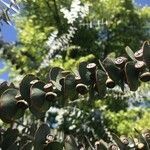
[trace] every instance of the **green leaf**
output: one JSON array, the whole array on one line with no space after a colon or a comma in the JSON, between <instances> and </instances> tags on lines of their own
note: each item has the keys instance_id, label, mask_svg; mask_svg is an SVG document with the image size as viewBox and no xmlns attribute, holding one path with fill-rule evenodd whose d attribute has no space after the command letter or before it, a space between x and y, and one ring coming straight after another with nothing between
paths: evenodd
<instances>
[{"instance_id":1,"label":"green leaf","mask_svg":"<svg viewBox=\"0 0 150 150\"><path fill-rule=\"evenodd\" d=\"M46 101L46 97L44 96L46 96L46 92L44 92L44 87L45 83L41 81L39 81L35 83L31 86L31 94L30 92L31 96L30 95L31 99L31 106L35 108L37 111L41 112L45 112L49 109L50 105L50 102L48 101Z\"/></svg>"},{"instance_id":2,"label":"green leaf","mask_svg":"<svg viewBox=\"0 0 150 150\"><path fill-rule=\"evenodd\" d=\"M136 91L138 89L139 83L139 78L138 80L139 74L135 67L135 62L127 62L125 66L125 72L128 85L131 91Z\"/></svg>"},{"instance_id":3,"label":"green leaf","mask_svg":"<svg viewBox=\"0 0 150 150\"><path fill-rule=\"evenodd\" d=\"M107 78L107 76L105 72L101 70L97 70L96 73L96 88L98 92L99 98L103 98L105 96L106 92L106 83L105 85Z\"/></svg>"},{"instance_id":4,"label":"green leaf","mask_svg":"<svg viewBox=\"0 0 150 150\"><path fill-rule=\"evenodd\" d=\"M3 139L3 141L1 146L2 150L7 150L9 147L9 150L12 145L16 140L18 136L18 132L19 133L17 129L13 129L9 128L4 132Z\"/></svg>"},{"instance_id":5,"label":"green leaf","mask_svg":"<svg viewBox=\"0 0 150 150\"><path fill-rule=\"evenodd\" d=\"M65 95L67 95L67 97L68 97L72 100L75 96L77 94L75 89L76 85L75 76L70 74L71 75L67 75L65 78L64 85L65 91Z\"/></svg>"},{"instance_id":6,"label":"green leaf","mask_svg":"<svg viewBox=\"0 0 150 150\"><path fill-rule=\"evenodd\" d=\"M149 150L150 149L149 144L149 142L148 144L146 140L141 133L135 128L134 129L138 134L140 139L140 143L141 141L145 146L146 149L144 150Z\"/></svg>"},{"instance_id":7,"label":"green leaf","mask_svg":"<svg viewBox=\"0 0 150 150\"><path fill-rule=\"evenodd\" d=\"M130 58L134 61L137 61L134 56L134 52L131 50L129 46L128 46L125 48L126 52Z\"/></svg>"},{"instance_id":8,"label":"green leaf","mask_svg":"<svg viewBox=\"0 0 150 150\"><path fill-rule=\"evenodd\" d=\"M112 135L113 139L121 150L124 150L125 149L125 145L122 143L120 139L116 134L112 133Z\"/></svg>"},{"instance_id":9,"label":"green leaf","mask_svg":"<svg viewBox=\"0 0 150 150\"><path fill-rule=\"evenodd\" d=\"M54 141L56 142L52 142L47 145L44 149L45 150L63 150L63 144L59 142Z\"/></svg>"},{"instance_id":10,"label":"green leaf","mask_svg":"<svg viewBox=\"0 0 150 150\"><path fill-rule=\"evenodd\" d=\"M35 115L36 118L39 119L43 118L45 116L45 112L42 112L36 109L34 108L36 107L30 106L29 109L33 115Z\"/></svg>"},{"instance_id":11,"label":"green leaf","mask_svg":"<svg viewBox=\"0 0 150 150\"><path fill-rule=\"evenodd\" d=\"M83 84L89 85L90 83L91 78L90 80L90 74L91 74L86 67L87 67L88 63L86 62L82 62L79 64L78 71L79 69L79 74L82 80Z\"/></svg>"},{"instance_id":12,"label":"green leaf","mask_svg":"<svg viewBox=\"0 0 150 150\"><path fill-rule=\"evenodd\" d=\"M32 142L28 142L22 146L20 150L32 150L33 143Z\"/></svg>"},{"instance_id":13,"label":"green leaf","mask_svg":"<svg viewBox=\"0 0 150 150\"><path fill-rule=\"evenodd\" d=\"M37 79L37 77L33 76L35 75L29 74L27 75L23 78L23 79L20 84L20 93L23 99L26 100L30 105L30 86L31 88L30 82Z\"/></svg>"},{"instance_id":14,"label":"green leaf","mask_svg":"<svg viewBox=\"0 0 150 150\"><path fill-rule=\"evenodd\" d=\"M51 80L56 81L57 77L57 76L64 70L58 67L54 67L50 69L49 76L49 80Z\"/></svg>"},{"instance_id":15,"label":"green leaf","mask_svg":"<svg viewBox=\"0 0 150 150\"><path fill-rule=\"evenodd\" d=\"M7 81L5 81L1 83L0 86L0 96L1 96L3 92L9 88Z\"/></svg>"},{"instance_id":16,"label":"green leaf","mask_svg":"<svg viewBox=\"0 0 150 150\"><path fill-rule=\"evenodd\" d=\"M65 142L65 150L78 150L78 147L74 137L71 135L70 135L66 137Z\"/></svg>"},{"instance_id":17,"label":"green leaf","mask_svg":"<svg viewBox=\"0 0 150 150\"><path fill-rule=\"evenodd\" d=\"M8 89L1 95L0 104L0 117L4 122L8 122L12 121L12 120L16 113L17 109L16 101L15 96L16 96L18 91L15 89Z\"/></svg>"},{"instance_id":18,"label":"green leaf","mask_svg":"<svg viewBox=\"0 0 150 150\"><path fill-rule=\"evenodd\" d=\"M143 57L144 61L149 69L150 69L150 40L149 42L147 41L146 41L143 46Z\"/></svg>"},{"instance_id":19,"label":"green leaf","mask_svg":"<svg viewBox=\"0 0 150 150\"><path fill-rule=\"evenodd\" d=\"M41 124L39 128L37 130L34 137L34 150L40 150L44 149L44 144L46 140L46 136L48 135L50 131L50 127L45 123L44 123L42 124Z\"/></svg>"},{"instance_id":20,"label":"green leaf","mask_svg":"<svg viewBox=\"0 0 150 150\"><path fill-rule=\"evenodd\" d=\"M103 64L109 76L116 84L120 85L121 80L122 76L121 75L121 71L114 63L111 59L107 58L103 61Z\"/></svg>"}]
</instances>

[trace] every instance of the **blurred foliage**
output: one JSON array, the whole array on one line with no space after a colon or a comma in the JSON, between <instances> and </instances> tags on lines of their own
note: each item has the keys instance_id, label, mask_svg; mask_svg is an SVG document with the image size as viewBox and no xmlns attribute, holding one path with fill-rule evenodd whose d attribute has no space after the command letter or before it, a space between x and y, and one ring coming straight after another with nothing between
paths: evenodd
<instances>
[{"instance_id":1,"label":"blurred foliage","mask_svg":"<svg viewBox=\"0 0 150 150\"><path fill-rule=\"evenodd\" d=\"M6 2L2 0L0 2L0 23L3 24L4 22L10 25L12 24L11 21L11 17L10 17L14 12L17 13L18 13L19 9L19 7L16 1L17 0L9 0Z\"/></svg>"},{"instance_id":2,"label":"blurred foliage","mask_svg":"<svg viewBox=\"0 0 150 150\"><path fill-rule=\"evenodd\" d=\"M117 56L124 53L124 49L128 44L135 52L141 46L141 42L149 38L148 29L143 27L148 23L149 17L149 12L147 7L143 8L138 8L133 5L131 0L126 0L96 1L84 0L83 2L89 4L89 13L84 19L79 22L75 24L77 30L74 36L70 42L69 41L69 46L74 46L74 49L69 53L69 48L64 52L59 52L63 59L61 60L54 55L55 63L61 66L65 62L61 61L64 60L70 62L69 59L72 58L77 61L80 57L84 57L87 55L92 54L96 57L102 59L106 57L110 53L113 51ZM45 1L36 1L24 0L20 2L22 6L20 11L20 15L17 15L15 21L18 32L18 40L11 52L13 56L8 58L9 60L14 59L17 61L11 61L13 65L12 72L15 72L17 69L22 74L29 72L35 73L35 72L49 51L49 47L45 43L53 31L58 30L58 37L66 33L69 27L69 25L64 18L63 13L59 10L64 7L70 8L69 7L72 1L68 0L64 2L55 0ZM98 22L99 20L101 24L97 24L96 27L90 27L90 23ZM48 65L53 66L53 64L51 63ZM56 63L57 61L61 63Z\"/></svg>"},{"instance_id":3,"label":"blurred foliage","mask_svg":"<svg viewBox=\"0 0 150 150\"><path fill-rule=\"evenodd\" d=\"M150 124L149 119L148 119L150 116L150 112L149 108L133 108L135 109L130 109L126 111L120 110L122 111L116 112L118 113L114 112L110 111L110 110L105 112L105 116L107 121L107 124L112 132L116 132L120 134L131 136L134 132L134 130L135 128L140 130L144 128L149 128Z\"/></svg>"}]
</instances>

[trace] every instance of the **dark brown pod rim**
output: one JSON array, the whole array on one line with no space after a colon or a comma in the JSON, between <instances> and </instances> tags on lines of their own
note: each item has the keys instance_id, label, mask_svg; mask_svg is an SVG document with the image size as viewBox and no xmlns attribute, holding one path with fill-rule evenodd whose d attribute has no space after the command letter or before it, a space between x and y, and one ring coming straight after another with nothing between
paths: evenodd
<instances>
[{"instance_id":1,"label":"dark brown pod rim","mask_svg":"<svg viewBox=\"0 0 150 150\"><path fill-rule=\"evenodd\" d=\"M93 73L96 69L96 64L94 63L89 63L86 67L89 71Z\"/></svg>"},{"instance_id":2,"label":"dark brown pod rim","mask_svg":"<svg viewBox=\"0 0 150 150\"><path fill-rule=\"evenodd\" d=\"M53 84L51 83L47 83L44 87L44 91L47 92L51 92L53 89Z\"/></svg>"},{"instance_id":3,"label":"dark brown pod rim","mask_svg":"<svg viewBox=\"0 0 150 150\"><path fill-rule=\"evenodd\" d=\"M88 93L88 89L86 85L81 83L79 84L77 84L76 87L76 91L82 95L87 94Z\"/></svg>"},{"instance_id":4,"label":"dark brown pod rim","mask_svg":"<svg viewBox=\"0 0 150 150\"><path fill-rule=\"evenodd\" d=\"M24 109L24 110L28 108L28 103L24 100L20 100L18 101L17 102L17 107L20 108Z\"/></svg>"},{"instance_id":5,"label":"dark brown pod rim","mask_svg":"<svg viewBox=\"0 0 150 150\"><path fill-rule=\"evenodd\" d=\"M142 82L146 82L150 81L150 72L145 72L140 75L140 79Z\"/></svg>"},{"instance_id":6,"label":"dark brown pod rim","mask_svg":"<svg viewBox=\"0 0 150 150\"><path fill-rule=\"evenodd\" d=\"M15 98L17 101L22 100L23 99L20 93L16 95Z\"/></svg>"},{"instance_id":7,"label":"dark brown pod rim","mask_svg":"<svg viewBox=\"0 0 150 150\"><path fill-rule=\"evenodd\" d=\"M48 92L48 94L47 92L45 96L46 100L50 101L53 101L57 96L57 94L53 92Z\"/></svg>"},{"instance_id":8,"label":"dark brown pod rim","mask_svg":"<svg viewBox=\"0 0 150 150\"><path fill-rule=\"evenodd\" d=\"M116 65L117 66L121 68L123 68L126 62L127 62L127 58L125 57L119 57L117 58L116 58L114 62Z\"/></svg>"},{"instance_id":9,"label":"dark brown pod rim","mask_svg":"<svg viewBox=\"0 0 150 150\"><path fill-rule=\"evenodd\" d=\"M135 63L135 67L136 69L140 69L140 70L145 68L145 63L142 61L138 61Z\"/></svg>"},{"instance_id":10,"label":"dark brown pod rim","mask_svg":"<svg viewBox=\"0 0 150 150\"><path fill-rule=\"evenodd\" d=\"M141 49L135 52L134 55L135 58L140 61L143 60L143 48L141 48Z\"/></svg>"},{"instance_id":11,"label":"dark brown pod rim","mask_svg":"<svg viewBox=\"0 0 150 150\"><path fill-rule=\"evenodd\" d=\"M115 83L112 79L108 78L106 81L106 86L109 88L114 88L116 84Z\"/></svg>"}]
</instances>

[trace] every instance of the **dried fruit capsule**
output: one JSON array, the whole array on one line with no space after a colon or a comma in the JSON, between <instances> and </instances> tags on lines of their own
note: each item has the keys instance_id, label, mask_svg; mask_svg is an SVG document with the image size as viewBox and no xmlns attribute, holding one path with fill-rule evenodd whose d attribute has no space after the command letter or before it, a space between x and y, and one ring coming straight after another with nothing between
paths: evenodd
<instances>
[{"instance_id":1,"label":"dried fruit capsule","mask_svg":"<svg viewBox=\"0 0 150 150\"><path fill-rule=\"evenodd\" d=\"M135 68L139 70L137 71L143 71L145 68L145 63L142 61L137 61L135 64Z\"/></svg>"},{"instance_id":2,"label":"dried fruit capsule","mask_svg":"<svg viewBox=\"0 0 150 150\"><path fill-rule=\"evenodd\" d=\"M129 141L127 137L123 135L120 137L121 142L126 145L130 144L129 143Z\"/></svg>"},{"instance_id":3,"label":"dried fruit capsule","mask_svg":"<svg viewBox=\"0 0 150 150\"><path fill-rule=\"evenodd\" d=\"M109 88L114 88L115 86L115 82L111 79L108 77L108 79L106 81L106 86Z\"/></svg>"},{"instance_id":4,"label":"dried fruit capsule","mask_svg":"<svg viewBox=\"0 0 150 150\"><path fill-rule=\"evenodd\" d=\"M22 100L23 99L21 95L22 94L17 94L15 97L16 100Z\"/></svg>"},{"instance_id":5,"label":"dried fruit capsule","mask_svg":"<svg viewBox=\"0 0 150 150\"><path fill-rule=\"evenodd\" d=\"M147 129L143 131L142 132L143 137L147 140L146 141L150 142L150 129Z\"/></svg>"},{"instance_id":6,"label":"dried fruit capsule","mask_svg":"<svg viewBox=\"0 0 150 150\"><path fill-rule=\"evenodd\" d=\"M117 67L122 68L124 67L126 62L127 62L127 58L125 57L119 57L114 60L116 61L114 61Z\"/></svg>"},{"instance_id":7,"label":"dried fruit capsule","mask_svg":"<svg viewBox=\"0 0 150 150\"><path fill-rule=\"evenodd\" d=\"M47 94L46 92L45 98L46 96L46 100L50 101L54 101L57 96L57 94L53 92L48 92Z\"/></svg>"},{"instance_id":8,"label":"dried fruit capsule","mask_svg":"<svg viewBox=\"0 0 150 150\"><path fill-rule=\"evenodd\" d=\"M107 149L110 150L119 150L118 146L114 144L110 144L109 148Z\"/></svg>"},{"instance_id":9,"label":"dried fruit capsule","mask_svg":"<svg viewBox=\"0 0 150 150\"><path fill-rule=\"evenodd\" d=\"M86 67L91 73L95 73L96 68L96 64L94 63L89 63Z\"/></svg>"},{"instance_id":10,"label":"dried fruit capsule","mask_svg":"<svg viewBox=\"0 0 150 150\"><path fill-rule=\"evenodd\" d=\"M82 81L80 76L76 76L75 78L76 84L82 83L80 82Z\"/></svg>"},{"instance_id":11,"label":"dried fruit capsule","mask_svg":"<svg viewBox=\"0 0 150 150\"><path fill-rule=\"evenodd\" d=\"M138 150L145 150L145 147L143 143L138 143L137 148L138 146Z\"/></svg>"},{"instance_id":12,"label":"dried fruit capsule","mask_svg":"<svg viewBox=\"0 0 150 150\"><path fill-rule=\"evenodd\" d=\"M150 81L150 72L147 71L145 72L140 75L140 79L142 82L146 82Z\"/></svg>"},{"instance_id":13,"label":"dried fruit capsule","mask_svg":"<svg viewBox=\"0 0 150 150\"><path fill-rule=\"evenodd\" d=\"M143 59L143 49L141 49L137 51L134 53L134 56L137 60L142 61Z\"/></svg>"},{"instance_id":14,"label":"dried fruit capsule","mask_svg":"<svg viewBox=\"0 0 150 150\"><path fill-rule=\"evenodd\" d=\"M24 100L20 100L18 101L17 102L17 107L20 108L24 109L24 110L28 108L28 103Z\"/></svg>"},{"instance_id":15,"label":"dried fruit capsule","mask_svg":"<svg viewBox=\"0 0 150 150\"><path fill-rule=\"evenodd\" d=\"M81 83L79 84L77 84L76 87L76 91L82 95L86 94L88 91L88 89L86 85Z\"/></svg>"},{"instance_id":16,"label":"dried fruit capsule","mask_svg":"<svg viewBox=\"0 0 150 150\"><path fill-rule=\"evenodd\" d=\"M50 134L49 133L46 137L46 143L50 143L54 141L54 136Z\"/></svg>"},{"instance_id":17,"label":"dried fruit capsule","mask_svg":"<svg viewBox=\"0 0 150 150\"><path fill-rule=\"evenodd\" d=\"M51 83L49 83L44 86L44 91L47 92L51 92L53 89L53 84Z\"/></svg>"}]
</instances>

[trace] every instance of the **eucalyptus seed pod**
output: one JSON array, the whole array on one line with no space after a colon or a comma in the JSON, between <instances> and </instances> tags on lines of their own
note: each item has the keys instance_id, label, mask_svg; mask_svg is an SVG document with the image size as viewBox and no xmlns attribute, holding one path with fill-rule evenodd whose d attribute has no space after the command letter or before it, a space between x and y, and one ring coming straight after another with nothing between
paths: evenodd
<instances>
[{"instance_id":1,"label":"eucalyptus seed pod","mask_svg":"<svg viewBox=\"0 0 150 150\"><path fill-rule=\"evenodd\" d=\"M32 85L40 81L36 79L37 80L32 80L30 83L30 85Z\"/></svg>"},{"instance_id":2,"label":"eucalyptus seed pod","mask_svg":"<svg viewBox=\"0 0 150 150\"><path fill-rule=\"evenodd\" d=\"M140 72L144 70L146 66L144 62L142 61L137 61L135 64L135 68Z\"/></svg>"},{"instance_id":3,"label":"eucalyptus seed pod","mask_svg":"<svg viewBox=\"0 0 150 150\"><path fill-rule=\"evenodd\" d=\"M96 70L96 64L94 63L90 63L85 67L93 74L94 74Z\"/></svg>"},{"instance_id":4,"label":"eucalyptus seed pod","mask_svg":"<svg viewBox=\"0 0 150 150\"><path fill-rule=\"evenodd\" d=\"M51 83L49 83L44 86L44 90L46 93L49 92L53 91L53 84Z\"/></svg>"},{"instance_id":5,"label":"eucalyptus seed pod","mask_svg":"<svg viewBox=\"0 0 150 150\"><path fill-rule=\"evenodd\" d=\"M109 88L114 88L115 87L115 83L109 76L108 79L106 81L106 86Z\"/></svg>"},{"instance_id":6,"label":"eucalyptus seed pod","mask_svg":"<svg viewBox=\"0 0 150 150\"><path fill-rule=\"evenodd\" d=\"M120 57L116 58L114 62L116 66L120 68L124 68L126 61L127 63L127 58L125 57Z\"/></svg>"},{"instance_id":7,"label":"eucalyptus seed pod","mask_svg":"<svg viewBox=\"0 0 150 150\"><path fill-rule=\"evenodd\" d=\"M78 84L82 82L82 80L80 76L76 76L75 78L76 84Z\"/></svg>"},{"instance_id":8,"label":"eucalyptus seed pod","mask_svg":"<svg viewBox=\"0 0 150 150\"><path fill-rule=\"evenodd\" d=\"M119 150L118 146L115 144L110 144L108 148L108 150Z\"/></svg>"},{"instance_id":9,"label":"eucalyptus seed pod","mask_svg":"<svg viewBox=\"0 0 150 150\"><path fill-rule=\"evenodd\" d=\"M146 140L149 144L150 142L150 129L145 129L147 130L142 131L142 135Z\"/></svg>"},{"instance_id":10,"label":"eucalyptus seed pod","mask_svg":"<svg viewBox=\"0 0 150 150\"><path fill-rule=\"evenodd\" d=\"M22 108L24 110L28 108L28 103L24 100L20 100L18 101L17 102L17 106L18 108Z\"/></svg>"},{"instance_id":11,"label":"eucalyptus seed pod","mask_svg":"<svg viewBox=\"0 0 150 150\"><path fill-rule=\"evenodd\" d=\"M46 143L50 143L54 141L54 136L50 134L49 133L46 137Z\"/></svg>"},{"instance_id":12,"label":"eucalyptus seed pod","mask_svg":"<svg viewBox=\"0 0 150 150\"><path fill-rule=\"evenodd\" d=\"M62 71L61 73L62 77L65 77L71 73L70 71Z\"/></svg>"},{"instance_id":13,"label":"eucalyptus seed pod","mask_svg":"<svg viewBox=\"0 0 150 150\"><path fill-rule=\"evenodd\" d=\"M89 93L88 92L88 88L85 84L79 83L81 84L77 84L76 87L76 91L82 95Z\"/></svg>"},{"instance_id":14,"label":"eucalyptus seed pod","mask_svg":"<svg viewBox=\"0 0 150 150\"><path fill-rule=\"evenodd\" d=\"M145 147L143 143L138 143L137 147L138 149L139 150L145 150Z\"/></svg>"},{"instance_id":15,"label":"eucalyptus seed pod","mask_svg":"<svg viewBox=\"0 0 150 150\"><path fill-rule=\"evenodd\" d=\"M18 93L15 97L16 100L18 101L23 99L20 93Z\"/></svg>"},{"instance_id":16,"label":"eucalyptus seed pod","mask_svg":"<svg viewBox=\"0 0 150 150\"><path fill-rule=\"evenodd\" d=\"M121 142L125 145L128 145L129 143L129 141L127 137L123 135L120 137Z\"/></svg>"},{"instance_id":17,"label":"eucalyptus seed pod","mask_svg":"<svg viewBox=\"0 0 150 150\"><path fill-rule=\"evenodd\" d=\"M134 56L137 60L142 61L143 59L143 49L141 49L137 51L134 53Z\"/></svg>"},{"instance_id":18,"label":"eucalyptus seed pod","mask_svg":"<svg viewBox=\"0 0 150 150\"><path fill-rule=\"evenodd\" d=\"M143 72L140 76L140 80L143 82L147 82L150 81L150 72L148 71Z\"/></svg>"},{"instance_id":19,"label":"eucalyptus seed pod","mask_svg":"<svg viewBox=\"0 0 150 150\"><path fill-rule=\"evenodd\" d=\"M50 92L46 93L45 97L47 101L54 101L57 96L57 94L53 92Z\"/></svg>"}]
</instances>

